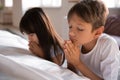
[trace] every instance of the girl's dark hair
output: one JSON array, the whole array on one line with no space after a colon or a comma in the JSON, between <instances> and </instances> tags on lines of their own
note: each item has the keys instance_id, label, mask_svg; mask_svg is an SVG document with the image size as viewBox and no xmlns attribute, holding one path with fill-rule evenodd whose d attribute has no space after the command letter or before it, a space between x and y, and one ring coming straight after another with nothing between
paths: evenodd
<instances>
[{"instance_id":1,"label":"girl's dark hair","mask_svg":"<svg viewBox=\"0 0 120 80\"><path fill-rule=\"evenodd\" d=\"M48 60L52 61L50 53L52 51L50 51L52 47L54 49L54 53L56 56L58 52L59 54L58 47L62 50L62 49L59 42L58 41L55 36L53 32L55 32L52 30L54 30L48 18L44 12L41 8L39 8L35 7L37 8L32 8L27 11L26 12L22 18L20 22L20 30L23 34L24 32L28 34L32 33L36 33L37 36L39 41L39 44L43 50L44 54L45 54L45 58Z\"/></svg>"},{"instance_id":2,"label":"girl's dark hair","mask_svg":"<svg viewBox=\"0 0 120 80\"><path fill-rule=\"evenodd\" d=\"M107 17L106 12L106 8L103 2L99 0L81 0L81 1L73 6L70 10L68 14L68 21L69 21L72 15L75 14L77 15L86 22L91 24L93 28L92 29L94 30L100 27L105 25L106 17Z\"/></svg>"}]
</instances>

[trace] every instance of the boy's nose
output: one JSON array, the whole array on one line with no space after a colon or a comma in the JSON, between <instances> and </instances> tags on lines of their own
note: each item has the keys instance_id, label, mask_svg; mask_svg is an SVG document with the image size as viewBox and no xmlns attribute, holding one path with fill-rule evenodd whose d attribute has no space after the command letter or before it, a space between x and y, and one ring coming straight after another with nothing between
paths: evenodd
<instances>
[{"instance_id":1,"label":"boy's nose","mask_svg":"<svg viewBox=\"0 0 120 80\"><path fill-rule=\"evenodd\" d=\"M71 31L69 33L69 37L72 37L70 38L75 37L75 33Z\"/></svg>"}]
</instances>

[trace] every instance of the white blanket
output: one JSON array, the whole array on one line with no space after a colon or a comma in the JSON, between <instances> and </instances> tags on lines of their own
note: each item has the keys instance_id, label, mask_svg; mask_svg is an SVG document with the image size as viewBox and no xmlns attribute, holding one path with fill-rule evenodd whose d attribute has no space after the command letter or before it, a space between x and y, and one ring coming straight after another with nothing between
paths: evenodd
<instances>
[{"instance_id":1,"label":"white blanket","mask_svg":"<svg viewBox=\"0 0 120 80\"><path fill-rule=\"evenodd\" d=\"M53 63L46 60L44 60L35 56L28 51L27 48L28 47L27 44L28 44L26 40L20 37L9 32L0 30L0 80L89 80L89 79L81 75L82 76L79 76L67 69L63 67L61 67Z\"/></svg>"}]
</instances>

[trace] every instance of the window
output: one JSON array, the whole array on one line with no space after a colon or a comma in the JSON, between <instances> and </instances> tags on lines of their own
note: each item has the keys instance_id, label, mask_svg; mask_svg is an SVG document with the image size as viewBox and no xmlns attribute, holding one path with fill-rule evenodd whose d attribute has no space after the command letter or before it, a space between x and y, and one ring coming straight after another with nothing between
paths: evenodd
<instances>
[{"instance_id":1,"label":"window","mask_svg":"<svg viewBox=\"0 0 120 80\"><path fill-rule=\"evenodd\" d=\"M120 7L120 0L102 0L107 6L109 8L113 8Z\"/></svg>"},{"instance_id":2,"label":"window","mask_svg":"<svg viewBox=\"0 0 120 80\"><path fill-rule=\"evenodd\" d=\"M61 0L42 0L41 5L44 7L61 7Z\"/></svg>"},{"instance_id":3,"label":"window","mask_svg":"<svg viewBox=\"0 0 120 80\"><path fill-rule=\"evenodd\" d=\"M13 0L5 0L5 7L12 7L13 5Z\"/></svg>"},{"instance_id":4,"label":"window","mask_svg":"<svg viewBox=\"0 0 120 80\"><path fill-rule=\"evenodd\" d=\"M79 2L81 0L67 0L70 2Z\"/></svg>"},{"instance_id":5,"label":"window","mask_svg":"<svg viewBox=\"0 0 120 80\"><path fill-rule=\"evenodd\" d=\"M22 6L24 11L31 7L48 7L46 8L51 7L49 8L53 7L51 8L61 7L62 1L63 0L22 0Z\"/></svg>"}]
</instances>

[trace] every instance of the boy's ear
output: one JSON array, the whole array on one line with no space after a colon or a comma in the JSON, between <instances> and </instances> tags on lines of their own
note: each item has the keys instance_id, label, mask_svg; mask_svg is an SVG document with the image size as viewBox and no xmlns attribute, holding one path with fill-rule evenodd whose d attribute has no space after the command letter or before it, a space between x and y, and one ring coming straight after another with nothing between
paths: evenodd
<instances>
[{"instance_id":1,"label":"boy's ear","mask_svg":"<svg viewBox=\"0 0 120 80\"><path fill-rule=\"evenodd\" d=\"M104 26L99 27L101 28L96 29L95 36L95 38L97 38L102 34L104 30Z\"/></svg>"}]
</instances>

